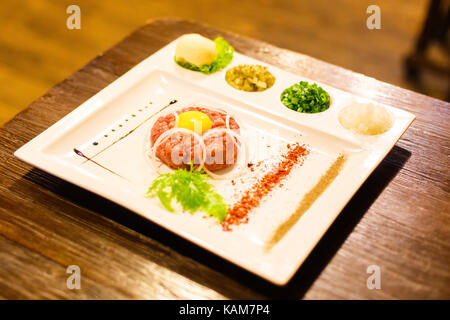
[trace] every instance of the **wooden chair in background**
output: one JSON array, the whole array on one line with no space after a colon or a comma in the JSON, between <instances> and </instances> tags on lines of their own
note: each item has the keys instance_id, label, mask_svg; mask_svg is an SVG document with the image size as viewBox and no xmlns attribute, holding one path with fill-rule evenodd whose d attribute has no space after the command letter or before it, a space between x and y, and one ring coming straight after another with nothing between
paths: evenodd
<instances>
[{"instance_id":1,"label":"wooden chair in background","mask_svg":"<svg viewBox=\"0 0 450 320\"><path fill-rule=\"evenodd\" d=\"M420 82L420 76L423 69L427 69L443 77L448 84L447 95L447 100L450 101L450 39L448 31L450 23L450 0L431 0L426 18L420 34L416 42L414 51L405 58L406 75L410 81ZM427 54L428 49L433 45L438 45L447 57L444 64L437 62Z\"/></svg>"}]
</instances>

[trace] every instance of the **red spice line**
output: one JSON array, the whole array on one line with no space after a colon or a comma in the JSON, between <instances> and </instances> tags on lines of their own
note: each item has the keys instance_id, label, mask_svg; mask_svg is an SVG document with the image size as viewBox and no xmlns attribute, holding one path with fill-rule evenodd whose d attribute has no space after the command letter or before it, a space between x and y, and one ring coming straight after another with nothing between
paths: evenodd
<instances>
[{"instance_id":1,"label":"red spice line","mask_svg":"<svg viewBox=\"0 0 450 320\"><path fill-rule=\"evenodd\" d=\"M253 208L258 207L263 198L285 179L289 174L295 165L303 165L304 157L309 154L309 150L303 145L297 143L292 145L288 144L288 151L282 155L282 160L268 173L263 176L254 184L249 189L244 192L242 196L233 206L228 209L227 216L222 225L224 231L230 231L232 225L237 225L248 222L248 214Z\"/></svg>"}]
</instances>

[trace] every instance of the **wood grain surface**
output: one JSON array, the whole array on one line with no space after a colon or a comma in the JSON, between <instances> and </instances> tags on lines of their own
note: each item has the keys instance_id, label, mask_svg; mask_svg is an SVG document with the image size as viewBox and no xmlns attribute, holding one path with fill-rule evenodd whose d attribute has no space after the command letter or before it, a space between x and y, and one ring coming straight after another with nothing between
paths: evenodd
<instances>
[{"instance_id":1,"label":"wood grain surface","mask_svg":"<svg viewBox=\"0 0 450 320\"><path fill-rule=\"evenodd\" d=\"M189 22L172 19L151 21L55 87L0 129L0 298L130 299L249 299L282 298L329 299L450 299L450 205L449 162L450 146L449 131L450 107L448 103L392 86L310 57L237 35ZM23 163L13 157L14 151L106 86L139 62L182 34L196 31L210 38L221 34L240 52L293 72L355 94L410 111L418 118L349 203L294 277L286 286L280 287L271 284L178 237L116 204ZM79 291L66 289L66 267L73 264L80 266L82 287ZM381 290L368 290L366 268L377 264L381 269Z\"/></svg>"}]
</instances>

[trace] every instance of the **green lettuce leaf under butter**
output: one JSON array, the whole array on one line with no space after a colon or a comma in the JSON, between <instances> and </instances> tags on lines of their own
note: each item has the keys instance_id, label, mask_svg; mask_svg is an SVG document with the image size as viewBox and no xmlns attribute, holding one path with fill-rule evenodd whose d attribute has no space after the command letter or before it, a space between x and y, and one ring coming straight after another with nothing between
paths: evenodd
<instances>
[{"instance_id":1,"label":"green lettuce leaf under butter","mask_svg":"<svg viewBox=\"0 0 450 320\"><path fill-rule=\"evenodd\" d=\"M222 37L217 37L214 41L216 46L217 54L215 61L210 64L206 64L199 66L192 64L188 62L181 62L176 60L175 57L175 62L182 67L190 70L195 71L201 72L205 74L211 74L220 70L226 67L230 63L233 58L234 48L227 43Z\"/></svg>"}]
</instances>

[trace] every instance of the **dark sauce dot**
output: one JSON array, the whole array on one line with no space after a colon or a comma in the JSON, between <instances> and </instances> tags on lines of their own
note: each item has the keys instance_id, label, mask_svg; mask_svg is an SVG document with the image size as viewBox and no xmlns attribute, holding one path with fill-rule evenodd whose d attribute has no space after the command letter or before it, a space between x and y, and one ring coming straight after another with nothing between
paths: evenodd
<instances>
[{"instance_id":1,"label":"dark sauce dot","mask_svg":"<svg viewBox=\"0 0 450 320\"><path fill-rule=\"evenodd\" d=\"M107 133L106 135L105 133L104 137L108 137Z\"/></svg>"},{"instance_id":2,"label":"dark sauce dot","mask_svg":"<svg viewBox=\"0 0 450 320\"><path fill-rule=\"evenodd\" d=\"M132 117L136 117L136 115L134 114L132 114Z\"/></svg>"},{"instance_id":3,"label":"dark sauce dot","mask_svg":"<svg viewBox=\"0 0 450 320\"><path fill-rule=\"evenodd\" d=\"M152 102L149 102L149 104L152 104Z\"/></svg>"},{"instance_id":4,"label":"dark sauce dot","mask_svg":"<svg viewBox=\"0 0 450 320\"><path fill-rule=\"evenodd\" d=\"M142 112L142 109L137 110L140 112Z\"/></svg>"},{"instance_id":5,"label":"dark sauce dot","mask_svg":"<svg viewBox=\"0 0 450 320\"><path fill-rule=\"evenodd\" d=\"M113 132L115 132L115 129L110 130Z\"/></svg>"},{"instance_id":6,"label":"dark sauce dot","mask_svg":"<svg viewBox=\"0 0 450 320\"><path fill-rule=\"evenodd\" d=\"M120 124L119 127L120 127L124 126Z\"/></svg>"},{"instance_id":7,"label":"dark sauce dot","mask_svg":"<svg viewBox=\"0 0 450 320\"><path fill-rule=\"evenodd\" d=\"M125 121L128 121L128 119L125 119Z\"/></svg>"},{"instance_id":8,"label":"dark sauce dot","mask_svg":"<svg viewBox=\"0 0 450 320\"><path fill-rule=\"evenodd\" d=\"M93 142L94 147L95 146L98 145L98 142Z\"/></svg>"}]
</instances>

